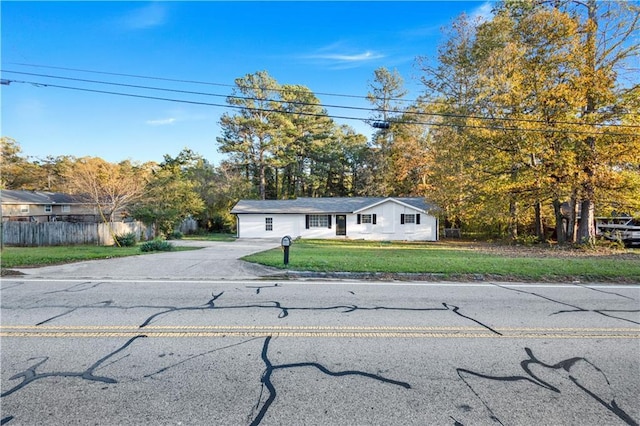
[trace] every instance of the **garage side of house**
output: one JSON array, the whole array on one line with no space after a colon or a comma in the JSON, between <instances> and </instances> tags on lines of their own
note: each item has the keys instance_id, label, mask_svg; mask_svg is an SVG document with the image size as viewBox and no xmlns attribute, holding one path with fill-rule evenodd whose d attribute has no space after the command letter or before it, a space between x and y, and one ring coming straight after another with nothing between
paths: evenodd
<instances>
[{"instance_id":1,"label":"garage side of house","mask_svg":"<svg viewBox=\"0 0 640 426\"><path fill-rule=\"evenodd\" d=\"M240 200L231 211L237 217L237 238L269 238L278 239L286 235L294 237L321 239L339 238L352 239L379 240L436 241L438 237L438 219L428 212L433 208L421 198L404 198L356 197L336 198L300 198L293 200Z\"/></svg>"}]
</instances>

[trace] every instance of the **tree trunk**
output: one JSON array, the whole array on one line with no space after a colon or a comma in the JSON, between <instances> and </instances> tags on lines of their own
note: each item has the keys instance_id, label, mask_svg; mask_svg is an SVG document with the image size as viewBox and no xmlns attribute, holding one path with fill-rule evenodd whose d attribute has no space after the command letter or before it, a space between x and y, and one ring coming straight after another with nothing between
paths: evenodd
<instances>
[{"instance_id":1,"label":"tree trunk","mask_svg":"<svg viewBox=\"0 0 640 426\"><path fill-rule=\"evenodd\" d=\"M596 141L594 136L586 136L583 157L584 165L583 169L585 176L582 186L581 218L578 230L577 240L578 244L592 243L595 238L594 212L595 188L594 184L596 163ZM596 0L590 0L587 2L589 22L587 26L587 31L585 51L586 57L586 72L589 81L596 82L596 38L598 26L596 16ZM588 117L596 112L596 101L595 84L588 84L586 90L586 103L584 112L584 116L588 122Z\"/></svg>"},{"instance_id":2,"label":"tree trunk","mask_svg":"<svg viewBox=\"0 0 640 426\"><path fill-rule=\"evenodd\" d=\"M258 163L259 171L259 192L261 200L266 200L266 167L264 163L264 157L261 151L259 158L259 165Z\"/></svg>"},{"instance_id":3,"label":"tree trunk","mask_svg":"<svg viewBox=\"0 0 640 426\"><path fill-rule=\"evenodd\" d=\"M518 213L517 196L514 194L510 194L509 214L509 218L508 231L511 241L516 242L518 235ZM511 170L511 181L515 183L517 180L519 171L518 166L514 164Z\"/></svg>"},{"instance_id":4,"label":"tree trunk","mask_svg":"<svg viewBox=\"0 0 640 426\"><path fill-rule=\"evenodd\" d=\"M275 197L276 199L280 199L284 198L284 192L283 190L280 194L278 191L279 183L279 172L277 167L273 167L274 177L274 184L275 186L274 191ZM280 186L285 187L280 182Z\"/></svg>"},{"instance_id":5,"label":"tree trunk","mask_svg":"<svg viewBox=\"0 0 640 426\"><path fill-rule=\"evenodd\" d=\"M542 207L541 203L539 200L535 202L534 210L535 208L535 228L536 238L541 242L545 241L544 224L543 224L541 211Z\"/></svg>"},{"instance_id":6,"label":"tree trunk","mask_svg":"<svg viewBox=\"0 0 640 426\"><path fill-rule=\"evenodd\" d=\"M564 223L564 219L561 208L562 204L560 200L554 198L553 204L555 216L555 226L557 242L560 245L564 245L566 242L566 233Z\"/></svg>"},{"instance_id":7,"label":"tree trunk","mask_svg":"<svg viewBox=\"0 0 640 426\"><path fill-rule=\"evenodd\" d=\"M295 188L294 190L295 196L304 196L306 188L304 184L303 178L304 174L304 160L301 158L299 158L297 164L297 172L295 178Z\"/></svg>"},{"instance_id":8,"label":"tree trunk","mask_svg":"<svg viewBox=\"0 0 640 426\"><path fill-rule=\"evenodd\" d=\"M595 207L593 202L589 199L584 199L581 204L581 216L578 231L578 244L588 244L593 243L595 236L595 219L594 215Z\"/></svg>"},{"instance_id":9,"label":"tree trunk","mask_svg":"<svg viewBox=\"0 0 640 426\"><path fill-rule=\"evenodd\" d=\"M518 236L518 226L517 228L518 214L517 203L515 200L511 200L509 207L509 225L508 230L509 234L509 238L514 242L517 240Z\"/></svg>"},{"instance_id":10,"label":"tree trunk","mask_svg":"<svg viewBox=\"0 0 640 426\"><path fill-rule=\"evenodd\" d=\"M570 202L570 213L568 223L567 240L572 243L576 243L577 236L578 232L578 206L577 195L574 190Z\"/></svg>"}]
</instances>

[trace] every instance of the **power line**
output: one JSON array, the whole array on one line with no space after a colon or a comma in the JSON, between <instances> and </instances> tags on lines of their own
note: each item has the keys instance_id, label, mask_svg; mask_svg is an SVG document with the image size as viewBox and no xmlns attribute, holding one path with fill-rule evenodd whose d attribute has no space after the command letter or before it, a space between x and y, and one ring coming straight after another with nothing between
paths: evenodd
<instances>
[{"instance_id":1,"label":"power line","mask_svg":"<svg viewBox=\"0 0 640 426\"><path fill-rule=\"evenodd\" d=\"M369 111L376 111L371 108L337 105L315 103L298 101L288 101L279 99L259 98L246 96L228 95L204 92L193 91L138 85L123 83L109 82L97 80L82 79L73 77L56 76L52 75L31 73L8 70L1 70L2 72L21 75L25 75L48 78L61 79L71 81L100 84L141 89L172 92L177 93L217 97L247 100L282 103L305 106L314 106L336 108Z\"/></svg>"},{"instance_id":2,"label":"power line","mask_svg":"<svg viewBox=\"0 0 640 426\"><path fill-rule=\"evenodd\" d=\"M218 83L184 79L179 79L131 74L91 70L74 68L43 65L13 62L9 62L9 64L32 67L63 70L88 73L136 78L163 81L184 83L217 86L223 87L238 88L238 84L232 84ZM362 99L367 99L366 96L346 94L342 94L323 92L313 92L317 95ZM400 100L412 103L416 102L416 100L408 100L399 98L389 99L392 100ZM284 89L274 89L274 91L284 91ZM241 87L250 88L250 86L239 86Z\"/></svg>"},{"instance_id":3,"label":"power line","mask_svg":"<svg viewBox=\"0 0 640 426\"><path fill-rule=\"evenodd\" d=\"M227 95L212 93L148 86L103 81L51 75L8 70L2 70L2 72L15 74L58 79L80 82L150 90L163 91L175 93L216 97L267 102L275 102L283 104L287 104L303 106L312 106L326 108L332 108L372 112L391 113L397 113L397 111L341 105L327 104L298 101L287 101L279 99L259 98L245 96ZM500 118L463 114L441 113L421 111L413 111L409 114L421 116L454 118L487 120L497 122L506 122L547 124L544 120L508 117ZM598 126L598 124L587 123L583 122L561 121L555 121L554 124L586 126ZM640 125L632 125L616 124L611 126L618 128L640 128Z\"/></svg>"},{"instance_id":4,"label":"power line","mask_svg":"<svg viewBox=\"0 0 640 426\"><path fill-rule=\"evenodd\" d=\"M293 112L281 111L272 109L248 107L230 104L221 104L208 102L168 98L129 93L117 92L102 90L77 87L58 85L54 84L30 81L12 80L8 81L12 83L30 84L39 87L48 87L87 92L115 95L136 98L148 99L190 104L206 106L210 106L228 108L267 112L278 112L294 114ZM299 112L295 112L295 114L310 116L325 117L363 121L364 119L357 117L338 116L334 115L330 116L326 114Z\"/></svg>"},{"instance_id":5,"label":"power line","mask_svg":"<svg viewBox=\"0 0 640 426\"><path fill-rule=\"evenodd\" d=\"M127 77L163 81L216 86L234 88L251 88L251 86L243 86L236 84L231 84L219 83L196 80L167 78L165 77L149 76L134 74L92 70L77 68L15 62L7 62L10 64L37 68L54 69L78 72ZM374 99L380 100L405 102L411 104L423 103L424 104L440 104L449 105L450 103L435 100L427 101L422 99L386 98L374 97ZM326 96L339 97L369 100L368 96L345 94L341 94L326 92L312 92L313 94ZM449 115L423 112L417 112L421 115L446 116L462 118L493 119L488 117L476 116L477 117L451 114ZM507 121L519 121L528 122L528 119L522 119L502 118L496 120ZM555 122L559 124L590 125L589 123L569 122ZM393 113L398 111L381 110L361 108L360 109L381 112L388 112ZM291 91L290 89L275 88L270 90L278 92ZM326 105L329 107L333 107L349 109L351 107ZM544 124L544 121L531 120L530 122L538 122ZM625 112L619 114L630 114L634 115L637 113ZM625 125L628 127L640 127L640 126ZM356 106L351 108L358 109Z\"/></svg>"},{"instance_id":6,"label":"power line","mask_svg":"<svg viewBox=\"0 0 640 426\"><path fill-rule=\"evenodd\" d=\"M326 117L334 119L340 119L366 122L368 120L358 117L315 113L298 111L294 112L264 108L249 107L230 104L220 104L207 102L168 98L136 94L68 86L30 81L16 80L7 80L11 83L29 84L39 87L48 87L86 92L105 94L153 100L157 100L198 105L219 107L260 112L273 112L318 117ZM427 122L415 120L399 120L392 123L397 124L409 124L440 127L465 128L507 131L513 131L543 133L578 134L585 135L633 136L631 134L587 131L576 131L560 129L531 129L514 127L494 126L465 124L461 125L443 122Z\"/></svg>"},{"instance_id":7,"label":"power line","mask_svg":"<svg viewBox=\"0 0 640 426\"><path fill-rule=\"evenodd\" d=\"M305 106L316 106L326 108L333 108L357 110L372 112L384 112L393 113L398 111L384 110L379 110L372 108L360 107L341 105L316 103L299 101L287 101L279 99L248 97L250 96L227 95L204 92L193 91L138 85L123 83L108 82L99 80L82 79L73 77L67 77L8 70L0 70L0 72L49 78L61 79L73 81L108 85L151 90L164 91L178 93L237 99L269 102ZM187 80L178 80L158 78L155 79L166 80L177 82L190 82ZM212 83L201 83L204 84L213 84L235 88L239 87L236 85L227 85ZM274 89L268 90L280 92L289 92L289 89ZM361 97L348 95L338 95L334 94L331 96L343 96L366 99ZM427 115L440 115L438 114L420 113ZM296 93L302 93L302 91L292 90ZM114 74L117 75L130 76L127 74ZM243 86L247 88L253 88L250 86ZM110 75L115 73L106 73Z\"/></svg>"}]
</instances>

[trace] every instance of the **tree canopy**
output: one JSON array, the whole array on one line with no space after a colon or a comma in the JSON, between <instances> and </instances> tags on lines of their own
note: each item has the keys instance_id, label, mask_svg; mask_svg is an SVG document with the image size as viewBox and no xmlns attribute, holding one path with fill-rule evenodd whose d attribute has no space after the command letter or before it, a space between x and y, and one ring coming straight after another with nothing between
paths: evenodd
<instances>
[{"instance_id":1,"label":"tree canopy","mask_svg":"<svg viewBox=\"0 0 640 426\"><path fill-rule=\"evenodd\" d=\"M306 87L298 85L281 85L264 70L236 79L235 91L227 100L230 106L237 107L233 112L223 114L220 120L222 135L217 140L221 152L229 154L228 165L243 173L247 180L252 182L256 194L260 199L291 198L302 196L344 196L357 194L365 186L361 181L366 177L358 172L368 146L365 136L357 135L349 126L339 126L330 118L317 97Z\"/></svg>"},{"instance_id":2,"label":"tree canopy","mask_svg":"<svg viewBox=\"0 0 640 426\"><path fill-rule=\"evenodd\" d=\"M518 238L530 232L542 241L552 236L559 242L589 242L594 238L594 215L640 213L640 79L638 75L640 10L636 3L563 0L544 2L529 0L507 0L495 3L492 17L483 19L460 15L446 30L436 58L416 58L423 89L415 100L407 101L402 75L383 66L375 69L367 87L372 133L370 140L349 126L336 123L314 91L300 84L281 84L265 70L238 77L227 101L229 109L219 118L221 133L215 142L225 158L217 167L186 147L175 158L165 154L162 164L109 163L98 158L50 157L34 160L23 157L18 141L2 137L1 187L7 189L34 189L80 193L105 209L105 217L125 210L167 232L187 215L198 219L206 229L227 230L236 225L228 210L240 198L277 199L336 196L424 196L437 206L446 226Z\"/></svg>"},{"instance_id":3,"label":"tree canopy","mask_svg":"<svg viewBox=\"0 0 640 426\"><path fill-rule=\"evenodd\" d=\"M463 212L493 211L492 219L497 219L513 238L517 238L519 225L534 223L539 238L543 238L545 207L553 209L557 240L588 241L595 237L594 213L609 214L614 206L620 212L637 212L640 195L638 180L640 139L637 126L631 125L638 117L638 77L624 72L630 60L637 60L640 47L632 39L638 35L638 7L631 4L590 0L586 2L561 1L548 3L523 1L499 3L489 21L473 21L464 15L458 18L441 49L436 65L422 61L427 98L440 115L437 129L430 129L429 151L440 164L432 164L428 182L452 220L456 221ZM452 197L450 186L440 184L449 177L459 183L468 182ZM467 217L469 221L480 224L483 219ZM447 202L447 198L461 199L459 204ZM564 204L569 204L569 214L562 210ZM580 214L580 229L575 225Z\"/></svg>"}]
</instances>

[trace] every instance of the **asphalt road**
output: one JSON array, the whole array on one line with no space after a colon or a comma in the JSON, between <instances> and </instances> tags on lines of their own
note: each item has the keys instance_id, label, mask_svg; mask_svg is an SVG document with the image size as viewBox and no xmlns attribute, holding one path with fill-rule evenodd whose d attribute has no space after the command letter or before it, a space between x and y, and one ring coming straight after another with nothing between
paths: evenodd
<instances>
[{"instance_id":1,"label":"asphalt road","mask_svg":"<svg viewBox=\"0 0 640 426\"><path fill-rule=\"evenodd\" d=\"M496 284L492 283L395 283L234 280L158 280L19 278L1 280L1 422L10 425L171 425L302 425L559 425L634 425L640 421L640 286Z\"/></svg>"}]
</instances>

